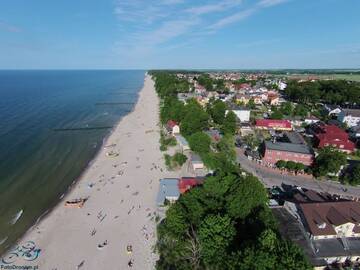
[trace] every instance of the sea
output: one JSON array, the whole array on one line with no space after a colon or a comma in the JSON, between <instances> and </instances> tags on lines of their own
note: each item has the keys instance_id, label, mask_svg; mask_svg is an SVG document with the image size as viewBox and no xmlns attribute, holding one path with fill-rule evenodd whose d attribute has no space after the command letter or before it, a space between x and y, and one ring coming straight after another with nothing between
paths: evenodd
<instances>
[{"instance_id":1,"label":"sea","mask_svg":"<svg viewBox=\"0 0 360 270\"><path fill-rule=\"evenodd\" d=\"M132 110L137 100L139 90L143 87L145 71L103 70L48 70L31 70L9 71L1 70L0 75L0 255L56 205L89 164L103 144L105 139L111 132L111 128L119 122L121 118Z\"/></svg>"}]
</instances>

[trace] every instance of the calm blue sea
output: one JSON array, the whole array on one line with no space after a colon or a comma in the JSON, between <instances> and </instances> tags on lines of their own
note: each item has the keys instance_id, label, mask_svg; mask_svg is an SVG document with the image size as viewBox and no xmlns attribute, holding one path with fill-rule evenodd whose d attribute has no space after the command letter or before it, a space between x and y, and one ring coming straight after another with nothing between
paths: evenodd
<instances>
[{"instance_id":1,"label":"calm blue sea","mask_svg":"<svg viewBox=\"0 0 360 270\"><path fill-rule=\"evenodd\" d=\"M126 114L133 108L133 104L96 104L112 102L136 103L137 95L143 84L145 71L0 71L0 254L26 231L43 214L57 203L60 197L88 164L101 146L104 138L112 130L53 131L57 128L75 128L109 126L113 126Z\"/></svg>"}]
</instances>

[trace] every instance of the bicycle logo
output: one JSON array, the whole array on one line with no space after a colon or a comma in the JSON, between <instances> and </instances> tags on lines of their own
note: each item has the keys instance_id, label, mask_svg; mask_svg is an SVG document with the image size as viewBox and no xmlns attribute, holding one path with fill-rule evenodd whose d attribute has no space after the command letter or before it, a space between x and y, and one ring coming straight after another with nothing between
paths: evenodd
<instances>
[{"instance_id":1,"label":"bicycle logo","mask_svg":"<svg viewBox=\"0 0 360 270\"><path fill-rule=\"evenodd\" d=\"M36 244L32 241L29 241L25 243L25 244L17 246L8 253L5 257L0 260L4 264L10 264L15 263L18 259L22 259L26 261L34 261L39 257L41 250L42 249L36 248Z\"/></svg>"}]
</instances>

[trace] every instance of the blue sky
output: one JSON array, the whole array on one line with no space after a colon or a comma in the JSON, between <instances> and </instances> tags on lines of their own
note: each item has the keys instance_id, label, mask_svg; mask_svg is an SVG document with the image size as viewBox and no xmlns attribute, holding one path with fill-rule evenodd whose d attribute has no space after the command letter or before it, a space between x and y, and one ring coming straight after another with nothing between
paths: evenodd
<instances>
[{"instance_id":1,"label":"blue sky","mask_svg":"<svg viewBox=\"0 0 360 270\"><path fill-rule=\"evenodd\" d=\"M360 68L360 0L354 0L63 0L59 1L43 0L0 0L0 69L90 69L119 68L123 69L178 68L355 68Z\"/></svg>"}]
</instances>

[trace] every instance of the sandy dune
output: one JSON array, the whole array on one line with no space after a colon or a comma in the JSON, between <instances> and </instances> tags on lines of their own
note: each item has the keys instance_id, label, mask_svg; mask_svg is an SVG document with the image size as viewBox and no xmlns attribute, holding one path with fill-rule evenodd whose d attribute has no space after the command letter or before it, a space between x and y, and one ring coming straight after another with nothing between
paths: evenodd
<instances>
[{"instance_id":1,"label":"sandy dune","mask_svg":"<svg viewBox=\"0 0 360 270\"><path fill-rule=\"evenodd\" d=\"M33 265L45 270L80 269L128 269L128 263L131 258L134 262L132 269L153 269L157 256L152 252L156 241L155 228L155 214L157 209L155 202L159 179L165 177L175 177L174 173L166 171L159 147L158 106L159 101L154 89L154 81L147 75L134 111L123 118L105 144L92 164L84 173L70 193L63 200L89 197L83 208L79 209L66 208L62 202L45 218L36 226L26 234L18 244L22 245L28 241L34 241L37 248L41 249L40 255L36 260L29 262L21 256L15 258L14 265ZM131 243L134 252L128 255L125 247ZM106 155L110 152L118 153L118 156L110 157ZM104 242L108 244L99 249Z\"/></svg>"}]
</instances>

